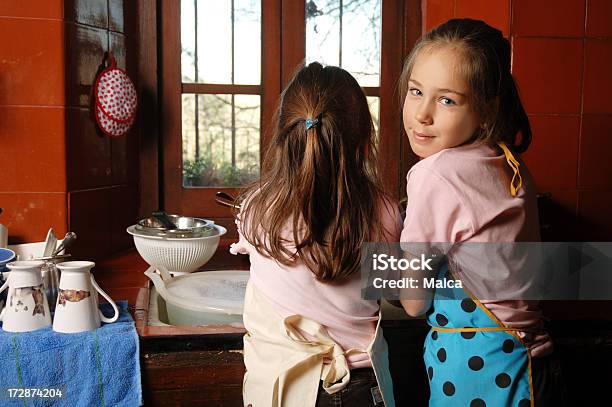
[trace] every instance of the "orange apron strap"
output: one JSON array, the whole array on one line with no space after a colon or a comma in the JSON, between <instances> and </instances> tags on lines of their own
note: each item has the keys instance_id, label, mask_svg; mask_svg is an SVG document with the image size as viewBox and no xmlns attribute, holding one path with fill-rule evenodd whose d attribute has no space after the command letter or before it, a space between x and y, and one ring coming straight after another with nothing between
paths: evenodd
<instances>
[{"instance_id":1,"label":"orange apron strap","mask_svg":"<svg viewBox=\"0 0 612 407\"><path fill-rule=\"evenodd\" d=\"M519 169L520 165L510 150L505 143L497 143L502 149L504 153L507 162L512 169L514 173L510 185L510 192L513 197L516 197L518 193L522 186L522 178Z\"/></svg>"},{"instance_id":2,"label":"orange apron strap","mask_svg":"<svg viewBox=\"0 0 612 407\"><path fill-rule=\"evenodd\" d=\"M491 331L519 331L522 330L517 328L501 327L502 326L496 327L476 327L454 328L445 328L441 327L431 326L431 329L435 331L446 332L468 332Z\"/></svg>"}]
</instances>

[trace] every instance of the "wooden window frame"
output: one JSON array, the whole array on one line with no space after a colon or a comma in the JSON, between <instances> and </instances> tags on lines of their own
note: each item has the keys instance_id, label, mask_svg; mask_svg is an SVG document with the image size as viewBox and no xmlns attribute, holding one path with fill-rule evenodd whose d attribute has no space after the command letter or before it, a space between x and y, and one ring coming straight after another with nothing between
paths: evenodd
<instances>
[{"instance_id":1,"label":"wooden window frame","mask_svg":"<svg viewBox=\"0 0 612 407\"><path fill-rule=\"evenodd\" d=\"M160 176L160 206L169 212L195 216L205 216L233 229L232 215L230 210L215 203L214 196L218 190L237 195L241 188L201 187L184 188L182 180L182 144L181 113L183 93L261 93L261 136L260 152L265 152L270 140L272 121L281 91L305 58L305 2L292 0L262 0L262 80L260 85L246 85L182 84L181 76L180 25L180 0L166 0L158 3L159 11L158 49L160 98L159 102L161 138L160 166L163 170ZM382 0L381 58L380 87L364 87L366 95L379 97L380 167L386 190L398 200L404 195L405 186L403 180L407 170L416 160L409 147L401 127L401 108L397 90L397 83L405 56L421 33L420 1L416 0Z\"/></svg>"}]
</instances>

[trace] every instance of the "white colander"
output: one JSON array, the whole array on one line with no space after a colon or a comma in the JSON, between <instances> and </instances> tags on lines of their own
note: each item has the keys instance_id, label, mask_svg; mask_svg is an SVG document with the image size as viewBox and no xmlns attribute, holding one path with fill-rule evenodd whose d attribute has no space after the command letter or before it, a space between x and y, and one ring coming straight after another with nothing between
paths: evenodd
<instances>
[{"instance_id":1,"label":"white colander","mask_svg":"<svg viewBox=\"0 0 612 407\"><path fill-rule=\"evenodd\" d=\"M212 257L216 250L221 236L226 233L226 229L218 225L214 225L215 230L212 235L208 236L193 238L174 238L146 235L135 229L136 224L127 228L127 232L133 236L135 245L138 252L141 256L149 265L158 269L162 267L169 271L190 273L202 266Z\"/></svg>"}]
</instances>

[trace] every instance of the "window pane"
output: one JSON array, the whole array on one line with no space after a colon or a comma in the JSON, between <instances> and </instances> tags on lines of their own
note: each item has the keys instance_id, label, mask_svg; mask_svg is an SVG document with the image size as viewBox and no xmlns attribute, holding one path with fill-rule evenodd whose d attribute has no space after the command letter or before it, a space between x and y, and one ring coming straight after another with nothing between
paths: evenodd
<instances>
[{"instance_id":1,"label":"window pane","mask_svg":"<svg viewBox=\"0 0 612 407\"><path fill-rule=\"evenodd\" d=\"M235 38L234 60L234 84L259 85L261 78L261 0L234 0L235 18L235 30L234 34Z\"/></svg>"},{"instance_id":2,"label":"window pane","mask_svg":"<svg viewBox=\"0 0 612 407\"><path fill-rule=\"evenodd\" d=\"M232 60L231 35L231 0L204 1L192 0L181 0L181 38L182 60L182 76L184 82L231 83L231 64Z\"/></svg>"},{"instance_id":3,"label":"window pane","mask_svg":"<svg viewBox=\"0 0 612 407\"><path fill-rule=\"evenodd\" d=\"M231 5L231 0L223 0L209 1L205 2L194 0L198 2L197 13L198 71L199 75L196 82L213 83L231 83L232 46Z\"/></svg>"},{"instance_id":4,"label":"window pane","mask_svg":"<svg viewBox=\"0 0 612 407\"><path fill-rule=\"evenodd\" d=\"M306 2L306 63L317 61L325 65L331 65L340 66L340 47L340 20L339 16L340 6L340 0L311 0Z\"/></svg>"},{"instance_id":5,"label":"window pane","mask_svg":"<svg viewBox=\"0 0 612 407\"><path fill-rule=\"evenodd\" d=\"M182 112L183 168L183 186L188 187L208 186L223 187L234 187L244 185L259 178L260 110L260 95L219 95L215 94L197 95L185 94L183 98Z\"/></svg>"},{"instance_id":6,"label":"window pane","mask_svg":"<svg viewBox=\"0 0 612 407\"><path fill-rule=\"evenodd\" d=\"M193 0L181 0L181 59L182 81L185 82L195 82L195 68L196 64L195 55L195 21L194 17L195 13Z\"/></svg>"},{"instance_id":7,"label":"window pane","mask_svg":"<svg viewBox=\"0 0 612 407\"><path fill-rule=\"evenodd\" d=\"M381 10L381 0L345 1L343 9L342 32L342 67L355 76L361 86L379 87L380 78Z\"/></svg>"},{"instance_id":8,"label":"window pane","mask_svg":"<svg viewBox=\"0 0 612 407\"><path fill-rule=\"evenodd\" d=\"M306 4L306 63L317 61L327 65L341 66L355 76L361 86L379 87L380 83L380 65L381 19L381 0L308 0Z\"/></svg>"},{"instance_id":9,"label":"window pane","mask_svg":"<svg viewBox=\"0 0 612 407\"><path fill-rule=\"evenodd\" d=\"M259 84L261 75L261 0L219 0L213 1L181 0L181 19L182 77L184 82L227 84Z\"/></svg>"}]
</instances>

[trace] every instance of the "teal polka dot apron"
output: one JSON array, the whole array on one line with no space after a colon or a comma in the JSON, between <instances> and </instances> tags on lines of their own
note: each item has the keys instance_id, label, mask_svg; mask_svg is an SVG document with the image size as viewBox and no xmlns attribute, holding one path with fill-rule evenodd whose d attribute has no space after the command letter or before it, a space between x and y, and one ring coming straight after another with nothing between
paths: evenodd
<instances>
[{"instance_id":1,"label":"teal polka dot apron","mask_svg":"<svg viewBox=\"0 0 612 407\"><path fill-rule=\"evenodd\" d=\"M531 362L529 352L516 334L516 330L509 329L464 288L436 289L432 307L427 315L427 321L432 327L426 338L424 352L424 359L430 386L430 406L475 407L534 407L531 374ZM444 264L439 273L439 278L455 279Z\"/></svg>"}]
</instances>

